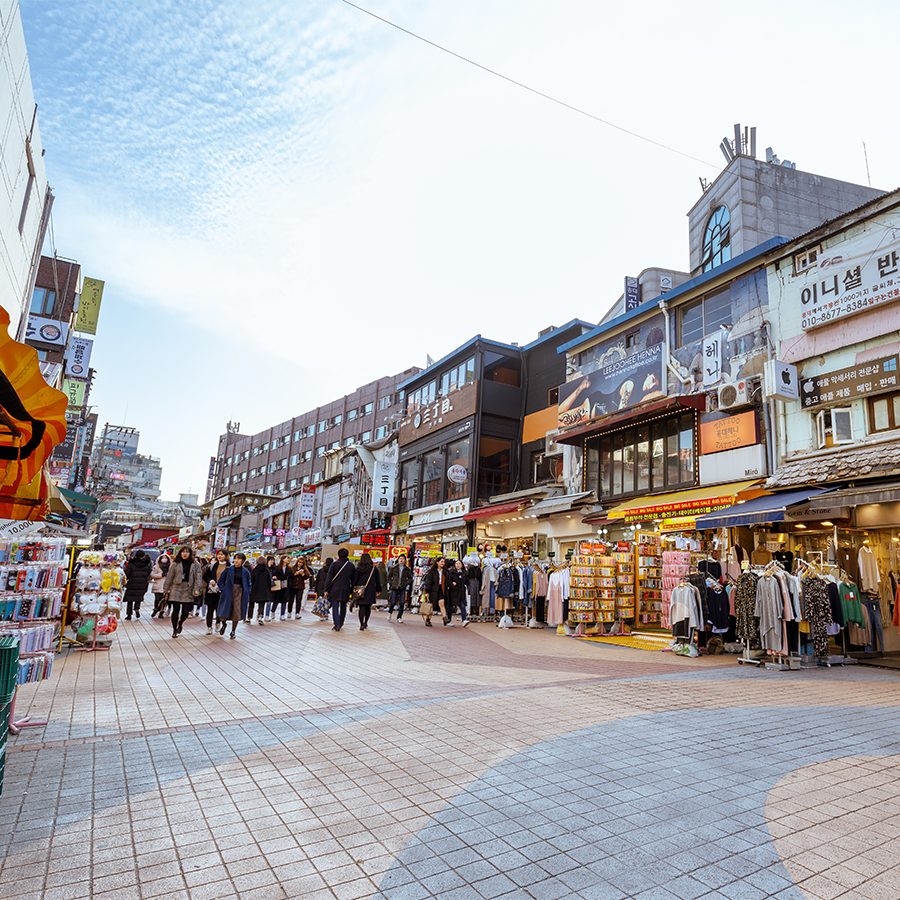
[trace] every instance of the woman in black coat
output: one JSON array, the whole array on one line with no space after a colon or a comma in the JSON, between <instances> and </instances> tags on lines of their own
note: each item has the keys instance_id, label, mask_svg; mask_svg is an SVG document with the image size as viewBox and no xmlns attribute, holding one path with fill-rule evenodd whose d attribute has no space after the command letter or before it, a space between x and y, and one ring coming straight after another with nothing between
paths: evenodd
<instances>
[{"instance_id":1,"label":"woman in black coat","mask_svg":"<svg viewBox=\"0 0 900 900\"><path fill-rule=\"evenodd\" d=\"M466 606L467 582L468 582L466 569L462 561L457 559L448 572L448 597L446 605L447 609L444 624L450 624L454 610L458 609L464 627L468 625Z\"/></svg>"},{"instance_id":2,"label":"woman in black coat","mask_svg":"<svg viewBox=\"0 0 900 900\"><path fill-rule=\"evenodd\" d=\"M356 568L353 582L354 588L363 587L364 589L361 597L354 596L353 602L357 605L361 632L367 630L372 607L377 600L377 596L381 589L381 577L369 554L365 551L361 556L360 561Z\"/></svg>"},{"instance_id":3,"label":"woman in black coat","mask_svg":"<svg viewBox=\"0 0 900 900\"><path fill-rule=\"evenodd\" d=\"M152 563L150 558L144 551L139 549L125 565L124 570L126 581L124 596L126 604L126 620L131 620L133 611L138 620L140 616L140 606L149 586Z\"/></svg>"},{"instance_id":4,"label":"woman in black coat","mask_svg":"<svg viewBox=\"0 0 900 900\"><path fill-rule=\"evenodd\" d=\"M339 548L338 557L329 568L324 586L324 592L331 605L334 631L338 632L342 629L346 614L347 604L351 596L355 569L349 558L349 551L345 548Z\"/></svg>"},{"instance_id":5,"label":"woman in black coat","mask_svg":"<svg viewBox=\"0 0 900 900\"><path fill-rule=\"evenodd\" d=\"M252 623L255 604L257 609L257 621L260 625L264 624L264 617L266 605L271 603L271 590L272 576L265 556L259 556L251 574L251 592L248 613L248 622Z\"/></svg>"},{"instance_id":6,"label":"woman in black coat","mask_svg":"<svg viewBox=\"0 0 900 900\"><path fill-rule=\"evenodd\" d=\"M448 588L446 566L446 560L442 557L438 557L433 562L422 583L422 589L423 593L431 603L433 608L439 608L444 619L446 625L446 611L445 606ZM425 625L431 628L431 615L426 615L425 620Z\"/></svg>"}]
</instances>

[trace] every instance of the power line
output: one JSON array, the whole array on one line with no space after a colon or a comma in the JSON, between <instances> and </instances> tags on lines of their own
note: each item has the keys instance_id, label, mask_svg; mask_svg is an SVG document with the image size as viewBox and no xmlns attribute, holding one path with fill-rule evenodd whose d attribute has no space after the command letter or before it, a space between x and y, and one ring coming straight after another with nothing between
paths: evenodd
<instances>
[{"instance_id":1,"label":"power line","mask_svg":"<svg viewBox=\"0 0 900 900\"><path fill-rule=\"evenodd\" d=\"M407 35L474 67L564 108L640 140L706 166L718 169L716 165L679 149L615 123L575 105L529 85L472 59L371 11L349 0L340 0L345 4Z\"/></svg>"}]
</instances>

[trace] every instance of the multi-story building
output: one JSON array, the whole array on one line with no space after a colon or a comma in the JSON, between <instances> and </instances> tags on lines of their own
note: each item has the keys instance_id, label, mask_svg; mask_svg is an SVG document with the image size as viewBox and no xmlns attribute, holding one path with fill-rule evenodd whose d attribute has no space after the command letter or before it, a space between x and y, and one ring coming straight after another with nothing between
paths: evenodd
<instances>
[{"instance_id":1,"label":"multi-story building","mask_svg":"<svg viewBox=\"0 0 900 900\"><path fill-rule=\"evenodd\" d=\"M325 476L325 457L329 451L384 439L398 429L403 409L403 396L399 385L419 369L411 368L397 375L378 379L345 396L253 435L240 434L238 426L229 425L229 429L219 438L217 454L211 461L207 500L214 499L229 491L280 496L295 490L304 484L319 484Z\"/></svg>"},{"instance_id":2,"label":"multi-story building","mask_svg":"<svg viewBox=\"0 0 900 900\"><path fill-rule=\"evenodd\" d=\"M101 500L126 499L156 500L159 496L161 479L161 465L160 460L138 453L140 434L137 429L124 426L116 426L106 423L92 454L91 492Z\"/></svg>"},{"instance_id":3,"label":"multi-story building","mask_svg":"<svg viewBox=\"0 0 900 900\"><path fill-rule=\"evenodd\" d=\"M47 182L43 151L19 5L15 0L0 3L0 109L4 110L0 124L0 259L0 298L10 317L9 333L20 340L24 337L33 288L53 200L53 195Z\"/></svg>"}]
</instances>

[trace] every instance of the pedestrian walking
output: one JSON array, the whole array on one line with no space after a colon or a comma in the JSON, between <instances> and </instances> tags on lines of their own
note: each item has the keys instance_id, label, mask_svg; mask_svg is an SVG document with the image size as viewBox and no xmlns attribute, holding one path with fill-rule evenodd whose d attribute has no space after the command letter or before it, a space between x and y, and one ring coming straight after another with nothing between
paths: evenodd
<instances>
[{"instance_id":1,"label":"pedestrian walking","mask_svg":"<svg viewBox=\"0 0 900 900\"><path fill-rule=\"evenodd\" d=\"M442 557L436 557L432 563L422 582L423 599L432 609L423 613L426 626L432 627L431 617L435 608L439 609L446 625L446 599L447 593L446 560Z\"/></svg>"},{"instance_id":2,"label":"pedestrian walking","mask_svg":"<svg viewBox=\"0 0 900 900\"><path fill-rule=\"evenodd\" d=\"M195 560L192 549L183 545L170 566L165 581L165 589L172 607L173 639L181 634L184 624L190 613L196 598L200 596L202 585L202 574L200 564Z\"/></svg>"},{"instance_id":3,"label":"pedestrian walking","mask_svg":"<svg viewBox=\"0 0 900 900\"><path fill-rule=\"evenodd\" d=\"M283 556L279 559L274 560L272 597L273 601L271 618L274 620L277 612L280 621L286 620L286 610L289 593L289 580L290 572L287 556Z\"/></svg>"},{"instance_id":4,"label":"pedestrian walking","mask_svg":"<svg viewBox=\"0 0 900 900\"><path fill-rule=\"evenodd\" d=\"M313 614L317 616L320 621L327 621L329 614L329 605L325 593L325 587L328 573L333 562L333 558L328 556L314 578L314 587L316 595L316 599L313 608Z\"/></svg>"},{"instance_id":5,"label":"pedestrian walking","mask_svg":"<svg viewBox=\"0 0 900 900\"><path fill-rule=\"evenodd\" d=\"M355 604L357 608L361 631L367 630L372 608L381 589L381 577L371 558L370 553L364 552L356 568L353 579L353 599L351 605Z\"/></svg>"},{"instance_id":6,"label":"pedestrian walking","mask_svg":"<svg viewBox=\"0 0 900 900\"><path fill-rule=\"evenodd\" d=\"M345 548L339 548L338 557L329 567L324 586L324 593L330 604L334 631L340 632L344 624L348 602L352 591L355 568L349 559L349 551Z\"/></svg>"},{"instance_id":7,"label":"pedestrian walking","mask_svg":"<svg viewBox=\"0 0 900 900\"><path fill-rule=\"evenodd\" d=\"M267 559L261 555L257 560L251 574L251 594L248 615L248 621L252 623L254 616L254 603L256 607L257 623L260 625L264 624L264 617L266 613L266 607L271 605L271 588L272 578Z\"/></svg>"},{"instance_id":8,"label":"pedestrian walking","mask_svg":"<svg viewBox=\"0 0 900 900\"><path fill-rule=\"evenodd\" d=\"M465 564L458 558L448 572L448 592L446 618L445 624L452 624L452 618L454 611L458 610L464 628L468 625L467 610L467 592L468 580Z\"/></svg>"},{"instance_id":9,"label":"pedestrian walking","mask_svg":"<svg viewBox=\"0 0 900 900\"><path fill-rule=\"evenodd\" d=\"M196 599L193 611L193 616L200 616L203 608L206 602L206 594L208 586L202 575L210 565L211 561L209 557L202 556L196 558L201 568L201 593Z\"/></svg>"},{"instance_id":10,"label":"pedestrian walking","mask_svg":"<svg viewBox=\"0 0 900 900\"><path fill-rule=\"evenodd\" d=\"M312 575L304 558L296 558L290 568L288 577L289 589L288 604L287 608L288 618L293 614L295 619L300 619L307 585L311 583Z\"/></svg>"},{"instance_id":11,"label":"pedestrian walking","mask_svg":"<svg viewBox=\"0 0 900 900\"><path fill-rule=\"evenodd\" d=\"M133 612L136 618L140 620L140 609L142 601L149 587L151 573L153 566L150 558L143 549L139 549L125 565L124 570L126 580L124 598L126 605L126 620L131 620Z\"/></svg>"},{"instance_id":12,"label":"pedestrian walking","mask_svg":"<svg viewBox=\"0 0 900 900\"><path fill-rule=\"evenodd\" d=\"M219 634L223 636L228 623L231 623L230 639L235 639L238 623L246 619L252 590L252 581L250 572L246 564L246 555L239 552L235 554L233 565L227 567L218 579L219 597L217 612L219 627Z\"/></svg>"},{"instance_id":13,"label":"pedestrian walking","mask_svg":"<svg viewBox=\"0 0 900 900\"><path fill-rule=\"evenodd\" d=\"M165 553L161 553L152 567L150 578L151 590L154 595L154 607L151 617L155 617L158 615L162 618L165 605L165 581L171 562L170 557Z\"/></svg>"},{"instance_id":14,"label":"pedestrian walking","mask_svg":"<svg viewBox=\"0 0 900 900\"><path fill-rule=\"evenodd\" d=\"M205 598L206 602L206 616L207 634L211 636L214 620L217 615L217 611L221 601L219 581L229 568L229 561L228 554L222 549L217 549L214 560L203 570L203 582L206 588Z\"/></svg>"},{"instance_id":15,"label":"pedestrian walking","mask_svg":"<svg viewBox=\"0 0 900 900\"><path fill-rule=\"evenodd\" d=\"M389 570L388 579L388 586L390 591L389 608L389 622L394 614L395 606L397 609L397 622L401 623L409 592L412 590L413 580L412 571L407 564L407 559L406 555L401 555L394 566Z\"/></svg>"}]
</instances>

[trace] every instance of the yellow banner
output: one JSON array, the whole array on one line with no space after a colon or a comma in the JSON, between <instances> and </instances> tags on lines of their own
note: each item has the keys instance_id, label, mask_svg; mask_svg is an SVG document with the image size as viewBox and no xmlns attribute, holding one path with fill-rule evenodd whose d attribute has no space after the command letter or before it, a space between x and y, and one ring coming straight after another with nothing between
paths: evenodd
<instances>
[{"instance_id":1,"label":"yellow banner","mask_svg":"<svg viewBox=\"0 0 900 900\"><path fill-rule=\"evenodd\" d=\"M105 282L97 279L85 277L83 281L81 296L75 326L75 330L83 333L96 334Z\"/></svg>"},{"instance_id":2,"label":"yellow banner","mask_svg":"<svg viewBox=\"0 0 900 900\"><path fill-rule=\"evenodd\" d=\"M69 379L64 379L62 389L67 396L70 409L80 408L84 405L86 382Z\"/></svg>"}]
</instances>

